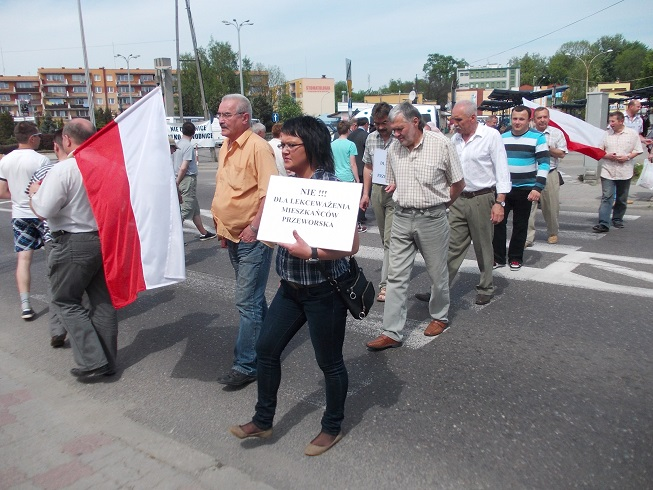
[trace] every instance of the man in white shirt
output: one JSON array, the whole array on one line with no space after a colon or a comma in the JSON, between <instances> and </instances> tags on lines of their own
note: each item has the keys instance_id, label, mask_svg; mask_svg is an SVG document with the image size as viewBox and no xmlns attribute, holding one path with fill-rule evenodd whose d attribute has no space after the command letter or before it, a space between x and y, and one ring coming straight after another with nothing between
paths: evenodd
<instances>
[{"instance_id":1,"label":"man in white shirt","mask_svg":"<svg viewBox=\"0 0 653 490\"><path fill-rule=\"evenodd\" d=\"M279 146L281 143L280 137L281 131L283 125L280 123L276 123L272 126L271 130L273 138L268 142L273 150L275 157L275 161L279 175L284 176L288 175L285 169L282 153L282 151Z\"/></svg>"},{"instance_id":2,"label":"man in white shirt","mask_svg":"<svg viewBox=\"0 0 653 490\"><path fill-rule=\"evenodd\" d=\"M624 123L625 127L632 129L636 132L643 146L653 144L653 140L644 136L643 131L643 119L639 113L641 109L641 102L634 99L629 101L626 112L624 115Z\"/></svg>"},{"instance_id":3,"label":"man in white shirt","mask_svg":"<svg viewBox=\"0 0 653 490\"><path fill-rule=\"evenodd\" d=\"M624 228L623 219L627 206L627 199L634 168L634 158L643 152L640 139L634 130L626 127L624 121L624 113L617 111L609 114L609 128L606 133L601 147L607 154L600 160L601 168L601 175L602 194L599 212L599 223L592 228L595 233L604 233L609 231L610 217L615 228Z\"/></svg>"},{"instance_id":4,"label":"man in white shirt","mask_svg":"<svg viewBox=\"0 0 653 490\"><path fill-rule=\"evenodd\" d=\"M560 177L558 173L558 165L568 152L567 144L564 135L561 130L549 125L549 110L545 107L539 107L534 110L535 129L544 134L549 147L550 161L550 168L546 184L540 196L540 200L543 217L546 223L548 236L547 243L554 244L558 243L559 221L558 223L560 204L559 194L560 190ZM535 217L538 205L533 201L529 220L526 247L532 247L535 240Z\"/></svg>"},{"instance_id":5,"label":"man in white shirt","mask_svg":"<svg viewBox=\"0 0 653 490\"><path fill-rule=\"evenodd\" d=\"M48 259L49 276L51 280L52 302L69 335L74 358L79 367L71 369L70 373L81 381L88 381L115 374L117 349L118 324L116 311L112 304L106 283L97 225L76 160L72 157L55 165L48 173L42 184L35 183L30 186L31 207L36 215L48 220L54 243ZM69 155L97 131L87 119L73 119L63 127L63 148ZM84 293L88 296L90 310L81 303Z\"/></svg>"},{"instance_id":6,"label":"man in white shirt","mask_svg":"<svg viewBox=\"0 0 653 490\"><path fill-rule=\"evenodd\" d=\"M35 314L30 302L31 275L30 270L34 250L43 247L47 230L43 222L37 218L30 208L28 195L24 192L33 174L43 165L49 163L49 159L34 151L40 146L41 134L35 124L30 122L19 122L14 129L14 135L18 143L18 148L4 157L0 161L0 198L6 199L11 198L12 204L12 224L14 235L14 242L17 259L16 279L21 301L21 317L26 320L32 319Z\"/></svg>"},{"instance_id":7,"label":"man in white shirt","mask_svg":"<svg viewBox=\"0 0 653 490\"><path fill-rule=\"evenodd\" d=\"M492 274L494 261L493 240L494 225L503 221L506 194L512 189L505 148L499 132L488 126L480 124L477 119L477 107L473 102L467 100L456 103L451 116L456 132L451 140L460 159L463 171L465 186L459 197L449 208L450 237L448 255L449 284L453 281L467 253L469 247L472 241L481 275L479 283L476 287L477 294L475 304L482 305L489 303L494 293L493 278ZM428 301L431 294L418 294L417 299Z\"/></svg>"}]
</instances>

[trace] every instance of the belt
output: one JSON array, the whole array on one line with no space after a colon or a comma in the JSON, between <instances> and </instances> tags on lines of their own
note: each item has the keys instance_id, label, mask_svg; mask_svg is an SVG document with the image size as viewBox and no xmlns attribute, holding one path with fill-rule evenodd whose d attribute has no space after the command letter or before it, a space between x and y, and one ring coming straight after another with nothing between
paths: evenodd
<instances>
[{"instance_id":1,"label":"belt","mask_svg":"<svg viewBox=\"0 0 653 490\"><path fill-rule=\"evenodd\" d=\"M321 286L325 284L324 282L316 284L313 284L307 285L286 280L282 280L283 284L284 283L291 288L296 290L313 288L316 287Z\"/></svg>"},{"instance_id":2,"label":"belt","mask_svg":"<svg viewBox=\"0 0 653 490\"><path fill-rule=\"evenodd\" d=\"M460 197L467 198L471 198L482 195L496 192L496 187L492 186L494 187L488 188L486 188L475 191L465 191L461 192Z\"/></svg>"},{"instance_id":3,"label":"belt","mask_svg":"<svg viewBox=\"0 0 653 490\"><path fill-rule=\"evenodd\" d=\"M53 238L58 238L64 235L69 234L93 234L97 235L99 231L83 232L77 232L79 233L64 231L66 230L59 230L57 231L51 231L50 233Z\"/></svg>"},{"instance_id":4,"label":"belt","mask_svg":"<svg viewBox=\"0 0 653 490\"><path fill-rule=\"evenodd\" d=\"M426 208L420 208L404 207L397 204L394 207L402 212L428 212L428 211L440 209L445 207L445 203L442 203L437 205Z\"/></svg>"}]
</instances>

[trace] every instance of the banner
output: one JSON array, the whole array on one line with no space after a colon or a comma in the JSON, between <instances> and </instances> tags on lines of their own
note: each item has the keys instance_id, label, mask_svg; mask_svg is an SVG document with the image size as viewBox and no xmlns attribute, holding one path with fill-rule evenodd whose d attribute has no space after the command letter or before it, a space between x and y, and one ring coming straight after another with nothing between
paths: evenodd
<instances>
[{"instance_id":1,"label":"banner","mask_svg":"<svg viewBox=\"0 0 653 490\"><path fill-rule=\"evenodd\" d=\"M193 123L196 127L196 131L191 141L192 144L202 148L215 148L215 142L210 121L205 121ZM182 138L182 127L180 124L172 123L168 123L168 134L178 141Z\"/></svg>"}]
</instances>

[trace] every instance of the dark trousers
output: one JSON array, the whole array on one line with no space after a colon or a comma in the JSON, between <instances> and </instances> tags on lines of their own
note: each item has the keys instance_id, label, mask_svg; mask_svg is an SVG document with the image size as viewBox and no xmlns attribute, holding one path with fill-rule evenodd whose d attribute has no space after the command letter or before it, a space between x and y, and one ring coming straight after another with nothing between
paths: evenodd
<instances>
[{"instance_id":1,"label":"dark trousers","mask_svg":"<svg viewBox=\"0 0 653 490\"><path fill-rule=\"evenodd\" d=\"M308 322L309 332L318 365L324 374L326 391L326 407L321 423L323 432L333 435L339 434L344 416L344 409L348 386L348 374L343 360L342 349L344 341L347 310L341 299L327 282L309 288L305 287L295 288L286 281L282 281L266 315L256 348L258 360L258 400L253 421L256 426L264 430L272 427L277 404L277 395L281 380L281 355L286 346L303 325Z\"/></svg>"},{"instance_id":2,"label":"dark trousers","mask_svg":"<svg viewBox=\"0 0 653 490\"><path fill-rule=\"evenodd\" d=\"M532 189L530 188L513 188L506 196L506 203L504 211L504 219L499 224L495 225L493 241L494 257L494 261L499 264L506 264L506 247L507 225L509 214L513 212L512 233L508 250L508 261L514 261L523 262L523 253L525 245L532 202L528 200L528 196Z\"/></svg>"},{"instance_id":3,"label":"dark trousers","mask_svg":"<svg viewBox=\"0 0 653 490\"><path fill-rule=\"evenodd\" d=\"M48 274L50 279L52 299L51 303L69 336L74 358L79 367L84 370L96 369L106 364L115 369L117 350L118 323L116 311L111 302L105 279L99 238L97 232L88 233L67 233L54 239L48 258ZM90 309L85 308L82 304L84 292L89 297Z\"/></svg>"}]
</instances>

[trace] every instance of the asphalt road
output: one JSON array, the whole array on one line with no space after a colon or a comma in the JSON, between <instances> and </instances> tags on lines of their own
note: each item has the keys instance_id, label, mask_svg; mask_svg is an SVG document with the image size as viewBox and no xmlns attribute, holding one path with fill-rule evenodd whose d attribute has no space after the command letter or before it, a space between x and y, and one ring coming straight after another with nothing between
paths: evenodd
<instances>
[{"instance_id":1,"label":"asphalt road","mask_svg":"<svg viewBox=\"0 0 653 490\"><path fill-rule=\"evenodd\" d=\"M536 246L525 253L525 267L516 273L504 268L496 274L497 295L487 307L474 305L477 276L472 251L452 289L451 328L435 339L422 336L428 317L426 304L412 299L412 293L426 291L430 280L419 260L409 290L409 335L405 347L377 353L368 352L363 344L380 332L383 306L377 303L371 316L362 322L349 320L344 352L351 383L344 424L345 438L332 450L318 458L303 457L303 448L318 432L324 402L323 383L305 329L286 349L274 436L266 441L238 441L226 432L230 425L249 421L256 399L256 384L235 391L222 388L214 379L230 368L238 318L233 303L234 277L226 252L217 240L198 242L195 230L186 226L187 282L142 294L136 303L120 310L119 373L110 383L79 385L67 372L73 365L71 350L49 348L44 253L36 253L32 270L34 305L40 317L29 323L20 320L8 203L0 204L0 264L2 319L0 349L67 383L82 395L106 404L108 410L121 412L137 423L198 450L275 488L440 489L479 488L653 488L653 255L653 210L649 192L633 187L634 205L629 208L625 229L598 236L590 232L597 215L599 189L575 181L580 164L570 156L563 166L567 182L563 187L560 244L547 246L544 231L538 231ZM361 236L360 263L375 284L380 276L381 246L372 218L369 232ZM209 209L214 189L215 164L200 163L199 195L202 208ZM273 270L266 290L271 300L279 281ZM537 228L544 230L540 214Z\"/></svg>"}]
</instances>

